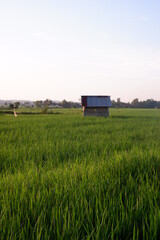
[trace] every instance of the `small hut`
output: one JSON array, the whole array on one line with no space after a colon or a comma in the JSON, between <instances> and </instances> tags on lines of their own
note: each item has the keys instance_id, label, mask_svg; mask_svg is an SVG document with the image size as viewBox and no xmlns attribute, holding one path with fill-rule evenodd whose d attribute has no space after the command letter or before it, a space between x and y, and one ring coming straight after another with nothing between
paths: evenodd
<instances>
[{"instance_id":1,"label":"small hut","mask_svg":"<svg viewBox=\"0 0 160 240\"><path fill-rule=\"evenodd\" d=\"M110 96L81 96L81 101L83 108L83 116L97 116L108 117L109 115L109 107L111 107L111 101Z\"/></svg>"}]
</instances>

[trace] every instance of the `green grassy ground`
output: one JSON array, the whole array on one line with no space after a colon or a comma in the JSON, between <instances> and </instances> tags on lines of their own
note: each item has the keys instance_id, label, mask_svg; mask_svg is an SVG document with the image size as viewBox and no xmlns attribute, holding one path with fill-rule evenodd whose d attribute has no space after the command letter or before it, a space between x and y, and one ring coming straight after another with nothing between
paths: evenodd
<instances>
[{"instance_id":1,"label":"green grassy ground","mask_svg":"<svg viewBox=\"0 0 160 240\"><path fill-rule=\"evenodd\" d=\"M160 239L160 233L160 110L110 109L110 118L83 118L81 110L60 110L62 114L44 115L20 115L16 118L10 115L0 115L0 239Z\"/></svg>"}]
</instances>

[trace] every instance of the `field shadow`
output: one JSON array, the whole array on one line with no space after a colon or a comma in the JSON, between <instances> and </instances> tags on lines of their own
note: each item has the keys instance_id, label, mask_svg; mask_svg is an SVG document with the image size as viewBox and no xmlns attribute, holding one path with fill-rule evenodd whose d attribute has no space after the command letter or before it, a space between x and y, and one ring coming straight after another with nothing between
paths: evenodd
<instances>
[{"instance_id":1,"label":"field shadow","mask_svg":"<svg viewBox=\"0 0 160 240\"><path fill-rule=\"evenodd\" d=\"M151 116L125 116L118 115L114 116L110 116L110 118L117 119L152 119L155 117ZM156 118L160 118L160 117L156 117Z\"/></svg>"},{"instance_id":2,"label":"field shadow","mask_svg":"<svg viewBox=\"0 0 160 240\"><path fill-rule=\"evenodd\" d=\"M46 115L44 114L49 115L55 115L64 114L61 112L50 112L46 113L40 112L17 112L18 115ZM14 112L12 111L0 111L0 114L3 115L14 115Z\"/></svg>"}]
</instances>

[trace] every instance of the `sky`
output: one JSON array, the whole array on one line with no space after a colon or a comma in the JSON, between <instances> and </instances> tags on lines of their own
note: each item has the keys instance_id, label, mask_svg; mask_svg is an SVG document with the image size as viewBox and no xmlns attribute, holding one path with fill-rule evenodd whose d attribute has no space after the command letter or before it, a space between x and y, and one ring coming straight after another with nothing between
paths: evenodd
<instances>
[{"instance_id":1,"label":"sky","mask_svg":"<svg viewBox=\"0 0 160 240\"><path fill-rule=\"evenodd\" d=\"M139 100L154 99L160 101L160 0L26 0L0 0L0 99L46 100L44 99L78 101L82 95L110 95L112 100L119 98L125 102L130 102L137 97Z\"/></svg>"}]
</instances>

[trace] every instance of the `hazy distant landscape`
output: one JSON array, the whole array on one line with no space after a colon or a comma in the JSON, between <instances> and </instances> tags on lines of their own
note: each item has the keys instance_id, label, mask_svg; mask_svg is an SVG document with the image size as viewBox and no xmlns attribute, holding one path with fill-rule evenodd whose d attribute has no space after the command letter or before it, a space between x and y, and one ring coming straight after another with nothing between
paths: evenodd
<instances>
[{"instance_id":1,"label":"hazy distant landscape","mask_svg":"<svg viewBox=\"0 0 160 240\"><path fill-rule=\"evenodd\" d=\"M22 108L66 108L81 108L81 100L78 101L80 102L69 101L65 100L65 99L61 101L57 100L45 99L47 100L28 101L30 100L0 100L0 107L6 109L10 109L17 108L15 109ZM117 100L112 100L112 108L160 108L160 101L157 101L151 98L152 99L149 99L141 101L137 98L133 99L131 102L125 103L127 102L122 102L120 98L117 98Z\"/></svg>"}]
</instances>

